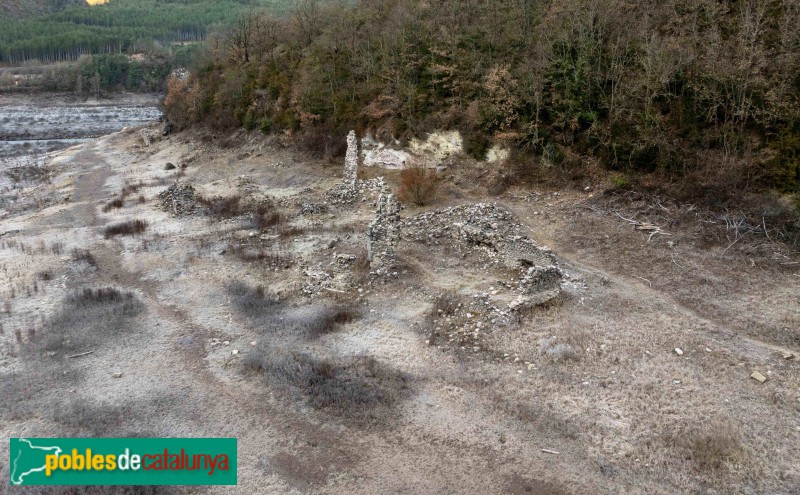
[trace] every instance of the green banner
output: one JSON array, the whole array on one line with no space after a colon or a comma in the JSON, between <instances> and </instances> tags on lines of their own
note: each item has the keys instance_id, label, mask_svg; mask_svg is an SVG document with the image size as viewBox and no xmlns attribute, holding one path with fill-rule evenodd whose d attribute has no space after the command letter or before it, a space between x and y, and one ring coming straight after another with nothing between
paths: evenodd
<instances>
[{"instance_id":1,"label":"green banner","mask_svg":"<svg viewBox=\"0 0 800 495\"><path fill-rule=\"evenodd\" d=\"M237 440L233 438L64 438L10 438L10 485L237 485Z\"/></svg>"}]
</instances>

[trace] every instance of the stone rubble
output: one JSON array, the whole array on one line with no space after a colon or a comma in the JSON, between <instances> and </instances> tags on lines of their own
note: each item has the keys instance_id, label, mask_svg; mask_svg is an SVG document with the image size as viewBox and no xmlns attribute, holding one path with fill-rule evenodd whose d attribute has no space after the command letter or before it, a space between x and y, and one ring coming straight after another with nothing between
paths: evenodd
<instances>
[{"instance_id":1,"label":"stone rubble","mask_svg":"<svg viewBox=\"0 0 800 495\"><path fill-rule=\"evenodd\" d=\"M470 204L423 213L402 222L402 228L406 239L433 248L444 244L452 248L463 258L478 257L477 267L518 270L517 292L521 295L510 306L511 310L535 304L541 304L559 295L564 276L554 255L545 247L540 246L523 234L524 228L509 211L492 204Z\"/></svg>"},{"instance_id":2,"label":"stone rubble","mask_svg":"<svg viewBox=\"0 0 800 495\"><path fill-rule=\"evenodd\" d=\"M328 209L325 204L317 203L302 203L300 206L300 214L304 216L310 215L323 214L328 213Z\"/></svg>"},{"instance_id":3,"label":"stone rubble","mask_svg":"<svg viewBox=\"0 0 800 495\"><path fill-rule=\"evenodd\" d=\"M197 207L197 196L192 185L184 183L176 183L171 185L165 190L158 194L161 208L176 215L183 215L192 213Z\"/></svg>"}]
</instances>

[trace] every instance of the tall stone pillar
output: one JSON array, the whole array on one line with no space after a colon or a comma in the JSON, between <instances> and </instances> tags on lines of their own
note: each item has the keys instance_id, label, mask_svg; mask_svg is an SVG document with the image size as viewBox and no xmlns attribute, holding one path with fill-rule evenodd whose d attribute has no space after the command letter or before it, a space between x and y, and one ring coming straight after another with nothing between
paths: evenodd
<instances>
[{"instance_id":1,"label":"tall stone pillar","mask_svg":"<svg viewBox=\"0 0 800 495\"><path fill-rule=\"evenodd\" d=\"M355 131L351 130L347 137L347 149L345 161L343 184L346 188L352 189L356 189L357 184L358 164L358 144Z\"/></svg>"}]
</instances>

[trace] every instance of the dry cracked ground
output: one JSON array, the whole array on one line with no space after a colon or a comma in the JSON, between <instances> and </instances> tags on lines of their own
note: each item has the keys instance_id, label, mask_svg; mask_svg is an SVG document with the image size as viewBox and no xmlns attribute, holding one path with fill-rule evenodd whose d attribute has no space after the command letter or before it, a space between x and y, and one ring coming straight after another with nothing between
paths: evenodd
<instances>
[{"instance_id":1,"label":"dry cracked ground","mask_svg":"<svg viewBox=\"0 0 800 495\"><path fill-rule=\"evenodd\" d=\"M0 490L15 493L275 493L800 494L800 310L800 267L795 253L765 237L740 235L735 223L702 213L693 206L582 187L558 191L512 189L491 199L484 195L489 165L452 159L439 203L423 208L405 206L401 213L401 238L392 269L377 276L366 261L366 234L382 184L372 169L351 203L329 194L341 180L341 165L312 160L275 140L240 134L225 139L180 133L144 146L138 130L128 130L55 154L42 181L5 194L0 229L0 427L3 437L98 436L203 436L239 438L239 467L237 487L189 488L12 490L8 486L8 442L0 443ZM563 274L560 295L544 303L513 308L521 273L502 265L492 244L445 234L466 224L474 230L497 231L494 238L526 236L553 252ZM395 172L385 171L387 189L396 187Z\"/></svg>"}]
</instances>

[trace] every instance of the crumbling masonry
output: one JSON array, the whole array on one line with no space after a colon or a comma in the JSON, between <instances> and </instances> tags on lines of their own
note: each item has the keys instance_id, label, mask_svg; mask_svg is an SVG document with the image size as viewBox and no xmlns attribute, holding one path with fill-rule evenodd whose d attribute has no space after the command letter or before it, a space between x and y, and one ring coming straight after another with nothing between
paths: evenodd
<instances>
[{"instance_id":1,"label":"crumbling masonry","mask_svg":"<svg viewBox=\"0 0 800 495\"><path fill-rule=\"evenodd\" d=\"M351 130L348 134L347 139L347 148L345 160L345 165L343 182L343 186L348 189L353 190L357 189L358 159L358 145L355 131Z\"/></svg>"},{"instance_id":2,"label":"crumbling masonry","mask_svg":"<svg viewBox=\"0 0 800 495\"><path fill-rule=\"evenodd\" d=\"M379 273L392 267L394 263L395 249L400 239L400 205L393 194L381 194L378 200L375 220L369 224L367 235L367 257L373 272Z\"/></svg>"}]
</instances>

